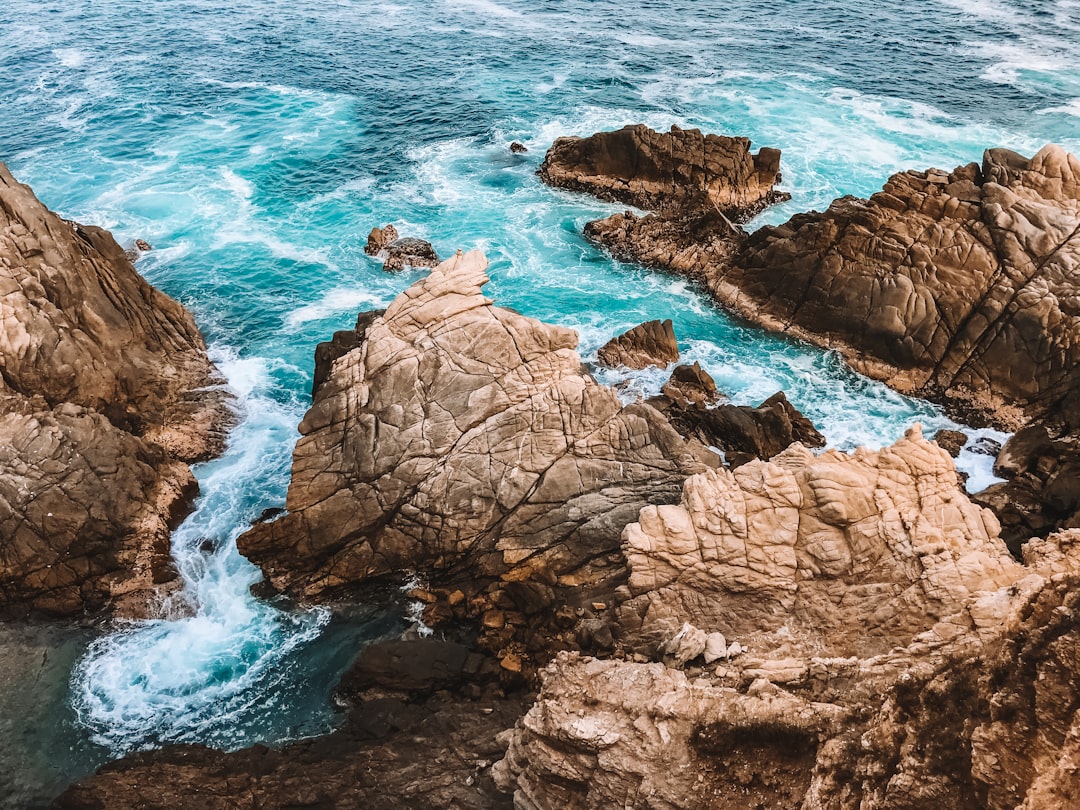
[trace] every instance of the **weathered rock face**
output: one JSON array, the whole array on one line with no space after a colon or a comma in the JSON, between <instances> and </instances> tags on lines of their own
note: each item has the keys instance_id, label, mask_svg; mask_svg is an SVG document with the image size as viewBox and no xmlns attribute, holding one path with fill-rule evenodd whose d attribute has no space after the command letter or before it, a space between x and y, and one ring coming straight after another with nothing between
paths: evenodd
<instances>
[{"instance_id":1,"label":"weathered rock face","mask_svg":"<svg viewBox=\"0 0 1080 810\"><path fill-rule=\"evenodd\" d=\"M332 339L318 344L315 351L315 363L313 377L312 394L313 400L322 385L329 377L334 361L356 348L363 342L367 329L376 318L384 314L385 309L359 313L354 329L348 330L342 330L334 333Z\"/></svg>"},{"instance_id":2,"label":"weathered rock face","mask_svg":"<svg viewBox=\"0 0 1080 810\"><path fill-rule=\"evenodd\" d=\"M629 596L619 612L623 626L652 648L670 638L688 621L704 632L722 632L727 639L761 639L779 631L801 638L821 655L842 656L875 654L903 644L941 619L958 612L976 591L993 591L1018 578L1020 568L997 537L998 523L991 513L971 503L960 488L951 458L914 428L892 447L875 452L860 450L851 455L832 450L817 456L796 444L769 462L753 461L733 470L712 470L687 479L681 504L647 507L624 532L624 550L630 565Z\"/></svg>"},{"instance_id":3,"label":"weathered rock face","mask_svg":"<svg viewBox=\"0 0 1080 810\"><path fill-rule=\"evenodd\" d=\"M970 164L948 173L934 170L896 174L870 200L840 198L825 212L798 215L782 226L763 228L751 236L731 263L700 269L718 299L759 323L797 333L818 344L838 348L856 369L888 382L893 388L949 401L1015 427L1023 417L1044 414L1066 398L1076 396L1079 377L1071 372L1080 360L1080 346L1072 337L1080 326L1078 267L1080 263L1080 160L1056 146L1046 146L1029 160L1006 150L988 149L981 166Z\"/></svg>"},{"instance_id":4,"label":"weathered rock face","mask_svg":"<svg viewBox=\"0 0 1080 810\"><path fill-rule=\"evenodd\" d=\"M679 360L679 352L672 321L668 319L663 321L656 320L643 323L612 339L598 350L598 362L611 368L624 367L632 369L642 369L652 366L665 367Z\"/></svg>"},{"instance_id":5,"label":"weathered rock face","mask_svg":"<svg viewBox=\"0 0 1080 810\"><path fill-rule=\"evenodd\" d=\"M731 219L744 221L781 196L773 188L779 180L779 150L763 149L756 155L751 153L749 139L722 136L672 127L670 133L659 133L643 125L634 125L612 132L600 132L586 138L563 137L554 142L539 170L540 177L549 185L590 193L603 199L625 203L649 210L664 212L718 209Z\"/></svg>"},{"instance_id":6,"label":"weathered rock face","mask_svg":"<svg viewBox=\"0 0 1080 810\"><path fill-rule=\"evenodd\" d=\"M376 256L388 248L394 242L399 238L398 230L391 223L381 228L375 226L369 234L364 250L367 255Z\"/></svg>"},{"instance_id":7,"label":"weathered rock face","mask_svg":"<svg viewBox=\"0 0 1080 810\"><path fill-rule=\"evenodd\" d=\"M662 395L672 402L684 408L694 405L707 405L714 404L720 400L721 395L712 377L695 361L693 365L680 365L673 369L671 376L662 388Z\"/></svg>"},{"instance_id":8,"label":"weathered rock face","mask_svg":"<svg viewBox=\"0 0 1080 810\"><path fill-rule=\"evenodd\" d=\"M620 531L645 504L675 501L685 475L704 469L705 450L685 442L656 410L645 405L622 406L613 390L597 384L582 368L575 333L495 307L481 293L487 262L479 251L451 258L396 299L385 313L371 322L360 345L335 360L300 428L287 504L287 516L255 527L238 540L240 550L262 568L273 587L309 599L325 598L369 579L413 568L449 579L457 570L474 582L494 577L572 587L586 599L590 586L607 588L626 573L617 549Z\"/></svg>"},{"instance_id":9,"label":"weathered rock face","mask_svg":"<svg viewBox=\"0 0 1080 810\"><path fill-rule=\"evenodd\" d=\"M630 639L669 640L655 654L673 653L667 664L591 659L563 652L546 668L539 699L521 722L493 776L521 810L610 806L702 808L748 807L869 808L1072 806L1080 792L1072 762L1078 725L1073 684L1080 667L1080 596L1080 530L1028 542L1023 566L1007 554L991 515L966 501L946 453L913 433L888 450L813 457L795 447L773 461L691 477L681 507L647 507L625 536L632 574L622 614ZM678 668L698 656L709 662L712 647L723 648L718 666Z\"/></svg>"},{"instance_id":10,"label":"weathered rock face","mask_svg":"<svg viewBox=\"0 0 1080 810\"><path fill-rule=\"evenodd\" d=\"M220 450L227 413L219 376L207 357L201 336L184 307L146 284L107 231L60 220L0 164L0 557L0 610L20 612L32 609L63 615L97 610L126 601L133 611L155 583L171 577L168 564L169 524L184 512L197 488L185 462L208 458Z\"/></svg>"}]
</instances>

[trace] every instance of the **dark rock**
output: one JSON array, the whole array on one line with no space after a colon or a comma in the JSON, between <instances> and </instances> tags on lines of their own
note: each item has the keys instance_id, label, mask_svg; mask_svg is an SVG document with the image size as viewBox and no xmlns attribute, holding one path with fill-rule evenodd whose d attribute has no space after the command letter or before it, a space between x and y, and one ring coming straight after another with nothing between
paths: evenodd
<instances>
[{"instance_id":1,"label":"dark rock","mask_svg":"<svg viewBox=\"0 0 1080 810\"><path fill-rule=\"evenodd\" d=\"M528 150L524 145L516 141L511 143L509 148L511 152L517 154L526 153Z\"/></svg>"},{"instance_id":2,"label":"dark rock","mask_svg":"<svg viewBox=\"0 0 1080 810\"><path fill-rule=\"evenodd\" d=\"M468 648L461 644L431 639L421 639L413 641L379 641L366 646L339 686L338 693L347 700L359 693L373 687L409 693L427 693L454 686L462 679L464 667L470 653Z\"/></svg>"},{"instance_id":3,"label":"dark rock","mask_svg":"<svg viewBox=\"0 0 1080 810\"><path fill-rule=\"evenodd\" d=\"M643 369L652 366L665 367L679 360L679 351L672 321L669 319L662 322L658 320L643 323L612 339L598 350L598 362L611 368L624 367L632 369Z\"/></svg>"},{"instance_id":4,"label":"dark rock","mask_svg":"<svg viewBox=\"0 0 1080 810\"><path fill-rule=\"evenodd\" d=\"M942 429L937 432L934 437L934 441L940 446L948 452L951 457L956 458L967 443L969 437L961 431Z\"/></svg>"},{"instance_id":5,"label":"dark rock","mask_svg":"<svg viewBox=\"0 0 1080 810\"><path fill-rule=\"evenodd\" d=\"M387 256L383 269L391 272L403 270L407 267L415 268L434 267L440 263L437 253L429 242L417 238L407 237L398 239L391 243L385 248Z\"/></svg>"},{"instance_id":6,"label":"dark rock","mask_svg":"<svg viewBox=\"0 0 1080 810\"><path fill-rule=\"evenodd\" d=\"M374 310L359 314L354 329L335 332L331 340L319 343L315 349L314 370L312 392L313 400L322 385L329 377L333 363L337 359L357 347L362 343L368 329L374 319L384 314L385 310Z\"/></svg>"}]
</instances>

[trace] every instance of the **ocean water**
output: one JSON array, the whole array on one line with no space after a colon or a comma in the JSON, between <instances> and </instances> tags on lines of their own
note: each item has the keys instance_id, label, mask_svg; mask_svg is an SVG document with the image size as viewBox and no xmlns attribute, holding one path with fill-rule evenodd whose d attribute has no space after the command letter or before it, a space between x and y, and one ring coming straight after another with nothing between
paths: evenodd
<instances>
[{"instance_id":1,"label":"ocean water","mask_svg":"<svg viewBox=\"0 0 1080 810\"><path fill-rule=\"evenodd\" d=\"M237 554L233 540L262 509L283 504L295 427L308 403L314 344L353 322L357 311L383 306L420 274L388 275L361 250L371 226L394 223L402 234L430 239L443 257L458 249L484 248L491 261L489 296L526 314L578 329L585 358L609 337L645 319L671 317L687 360L699 360L736 403L756 403L782 388L837 447L888 444L915 420L934 429L952 424L938 410L847 372L836 357L728 319L688 282L614 261L580 237L584 222L619 208L540 185L534 173L552 139L640 122L750 136L756 145L779 147L790 202L764 213L758 222L781 222L796 211L825 208L836 195L873 193L893 171L976 161L987 146L1007 146L1029 154L1050 140L1080 151L1080 0L917 0L886 9L846 0L772 2L676 0L629 4L597 0L473 0L362 2L351 0L10 0L0 10L0 159L64 216L110 227L122 244L141 237L154 245L139 270L192 310L236 392L243 417L223 458L197 469L205 496L173 541L187 596L170 619L119 627L91 641L63 672L72 721L57 725L83 753L66 760L45 746L54 775L38 781L37 800L101 760L178 740L231 748L319 733L335 722L326 699L333 679L362 640L393 629L395 618L378 612L343 621L320 611L286 612L249 596L258 572ZM647 371L631 380L626 396L655 392L664 375ZM967 453L963 461L976 487L989 481L987 458ZM508 153L512 139L530 148L523 156Z\"/></svg>"}]
</instances>

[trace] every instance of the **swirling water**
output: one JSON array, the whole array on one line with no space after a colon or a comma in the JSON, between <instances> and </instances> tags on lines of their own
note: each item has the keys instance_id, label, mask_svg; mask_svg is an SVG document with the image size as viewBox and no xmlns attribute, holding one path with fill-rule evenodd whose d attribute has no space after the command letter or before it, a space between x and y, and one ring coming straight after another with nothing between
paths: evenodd
<instances>
[{"instance_id":1,"label":"swirling water","mask_svg":"<svg viewBox=\"0 0 1080 810\"><path fill-rule=\"evenodd\" d=\"M598 0L469 0L370 2L355 0L64 0L10 0L0 8L0 157L51 206L69 217L108 226L122 242L143 237L155 246L139 269L193 311L238 395L243 417L223 458L197 469L204 496L173 542L194 615L127 626L96 639L73 667L66 705L85 737L67 762L54 762L49 790L108 756L174 741L199 741L227 748L319 732L333 725L326 699L332 680L361 639L386 629L390 620L369 617L344 629L319 612L284 612L249 596L258 573L235 552L234 537L264 508L283 503L296 424L307 405L313 346L364 310L385 304L418 274L387 275L361 251L369 228L393 221L402 233L430 239L441 253L482 246L492 261L489 295L523 313L577 328L586 357L611 335L647 318L672 317L687 359L700 361L737 402L758 402L781 387L838 447L890 443L915 419L937 428L950 423L935 408L848 373L833 355L754 330L727 317L687 282L615 262L582 239L581 226L613 207L541 186L533 174L550 140L639 121L750 136L756 144L780 147L789 202L762 215L760 222L780 222L795 211L826 207L836 195L873 193L893 170L977 161L984 147L1000 145L1030 153L1049 140L1080 150L1080 1L988 2L977 0L914 0L897 7L873 7L850 0L792 0L772 4L683 0L630 4ZM639 392L656 390L662 375L643 373L633 382ZM530 147L528 155L509 154L511 139ZM964 464L985 477L985 466L969 456Z\"/></svg>"}]
</instances>

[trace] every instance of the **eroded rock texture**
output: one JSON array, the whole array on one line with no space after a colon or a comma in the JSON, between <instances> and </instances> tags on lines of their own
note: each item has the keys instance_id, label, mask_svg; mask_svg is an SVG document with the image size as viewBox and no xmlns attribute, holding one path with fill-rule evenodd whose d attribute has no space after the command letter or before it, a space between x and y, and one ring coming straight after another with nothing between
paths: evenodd
<instances>
[{"instance_id":1,"label":"eroded rock texture","mask_svg":"<svg viewBox=\"0 0 1080 810\"><path fill-rule=\"evenodd\" d=\"M206 356L204 343L190 315L176 302L145 283L107 231L59 219L0 164L0 553L0 607L11 613L34 609L57 614L74 614L127 601L135 611L155 582L172 577L168 565L169 524L184 512L197 488L186 462L206 459L220 450L226 414L220 377Z\"/></svg>"},{"instance_id":2,"label":"eroded rock texture","mask_svg":"<svg viewBox=\"0 0 1080 810\"><path fill-rule=\"evenodd\" d=\"M997 537L998 524L992 513L971 503L960 487L951 457L914 428L896 444L880 451L826 452L817 456L797 444L767 462L753 461L733 470L711 470L688 478L680 505L649 506L624 532L624 550L630 566L629 597L619 613L624 627L654 645L672 637L688 621L704 632L721 632L729 639L766 638L779 631L805 640L820 654L840 656L875 654L902 643L962 608L976 591L993 591L1018 578L1020 567Z\"/></svg>"},{"instance_id":3,"label":"eroded rock texture","mask_svg":"<svg viewBox=\"0 0 1080 810\"><path fill-rule=\"evenodd\" d=\"M606 200L622 202L644 209L665 212L718 209L731 219L744 221L778 198L773 186L779 182L779 150L765 148L752 155L749 139L700 133L697 129L685 130L673 126L668 134L657 132L643 125L632 125L616 131L597 133L587 138L565 137L557 139L548 151L539 170L542 180L552 186L587 192Z\"/></svg>"},{"instance_id":4,"label":"eroded rock texture","mask_svg":"<svg viewBox=\"0 0 1080 810\"><path fill-rule=\"evenodd\" d=\"M1077 376L1071 373L1080 359L1077 269L1080 265L1080 160L1056 146L1046 146L1030 160L1003 149L987 150L982 165L972 164L951 171L904 172L891 177L882 191L868 199L841 198L822 213L799 214L780 227L764 227L752 235L731 262L698 268L719 301L766 326L792 331L815 343L839 349L856 369L885 381L898 390L930 396L1015 426L1026 416L1043 415L1077 393Z\"/></svg>"},{"instance_id":5,"label":"eroded rock texture","mask_svg":"<svg viewBox=\"0 0 1080 810\"><path fill-rule=\"evenodd\" d=\"M487 263L481 253L454 256L410 288L369 324L360 345L337 358L300 427L285 517L253 528L238 540L241 551L260 566L275 588L309 599L325 598L366 580L412 568L448 578L463 571L469 579L534 580L546 586L608 587L626 573L617 549L620 531L645 504L677 500L684 475L704 469L705 450L685 442L656 410L645 405L622 406L613 390L597 384L582 368L575 333L494 306L481 294Z\"/></svg>"},{"instance_id":6,"label":"eroded rock texture","mask_svg":"<svg viewBox=\"0 0 1080 810\"><path fill-rule=\"evenodd\" d=\"M632 573L621 617L629 641L642 641L668 663L592 659L563 652L545 669L541 694L513 734L507 757L495 767L495 779L521 809L602 807L734 808L738 807L865 808L1072 806L1080 792L1074 764L1077 722L1074 680L1080 667L1076 585L1080 582L1080 531L1028 542L1023 565L1008 555L992 515L967 501L946 453L914 431L890 449L817 457L795 447L770 462L753 462L734 471L709 472L688 479L682 506L647 507L624 536Z\"/></svg>"}]
</instances>

